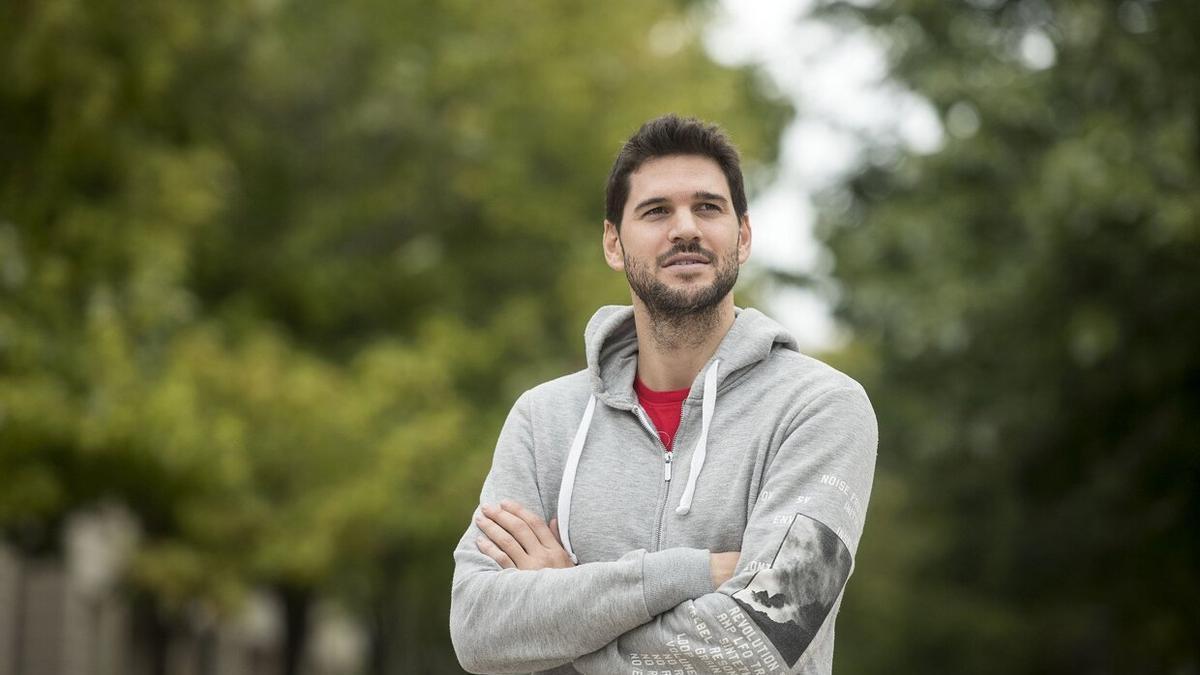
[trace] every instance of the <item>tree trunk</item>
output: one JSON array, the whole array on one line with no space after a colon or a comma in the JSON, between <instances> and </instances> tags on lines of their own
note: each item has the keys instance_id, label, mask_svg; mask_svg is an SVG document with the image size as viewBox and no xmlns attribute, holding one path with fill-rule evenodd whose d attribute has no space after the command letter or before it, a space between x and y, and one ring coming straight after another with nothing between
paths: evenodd
<instances>
[{"instance_id":1,"label":"tree trunk","mask_svg":"<svg viewBox=\"0 0 1200 675\"><path fill-rule=\"evenodd\" d=\"M408 671L403 660L406 652L403 643L406 636L403 615L401 610L403 599L402 583L403 556L398 547L392 547L380 558L380 572L377 576L377 585L368 604L370 620L369 650L367 667L370 675L399 675Z\"/></svg>"},{"instance_id":2,"label":"tree trunk","mask_svg":"<svg viewBox=\"0 0 1200 675\"><path fill-rule=\"evenodd\" d=\"M312 590L298 586L284 585L279 591L284 607L284 643L282 647L282 675L300 675L309 628L309 611L312 599Z\"/></svg>"},{"instance_id":3,"label":"tree trunk","mask_svg":"<svg viewBox=\"0 0 1200 675\"><path fill-rule=\"evenodd\" d=\"M133 651L134 671L148 675L168 675L168 655L171 636L171 626L153 597L143 593L137 593L132 601L133 627Z\"/></svg>"}]
</instances>

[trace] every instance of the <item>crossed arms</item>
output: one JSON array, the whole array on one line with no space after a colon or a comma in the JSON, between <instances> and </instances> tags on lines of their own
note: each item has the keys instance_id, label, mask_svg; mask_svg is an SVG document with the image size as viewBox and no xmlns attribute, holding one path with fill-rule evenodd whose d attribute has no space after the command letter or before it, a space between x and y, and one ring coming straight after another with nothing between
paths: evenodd
<instances>
[{"instance_id":1,"label":"crossed arms","mask_svg":"<svg viewBox=\"0 0 1200 675\"><path fill-rule=\"evenodd\" d=\"M515 501L503 499L499 505L483 504L473 521L484 533L475 540L479 550L505 569L535 570L551 568L560 569L575 566L561 542L557 527L557 519L552 519L548 524L539 516ZM731 578L740 554L735 552L710 553L710 573L715 589Z\"/></svg>"},{"instance_id":2,"label":"crossed arms","mask_svg":"<svg viewBox=\"0 0 1200 675\"><path fill-rule=\"evenodd\" d=\"M835 607L851 568L850 546L857 542L875 458L874 414L861 391L847 388L821 395L822 405L807 406L774 459L742 537L742 567L730 578L720 570L736 553L717 558L707 550L686 548L628 552L617 560L571 565L555 534L554 524L523 505L542 505L534 468L527 396L520 398L507 419L480 500L488 506L469 527L456 549L450 632L463 667L472 672L524 672L554 668L568 663L581 672L628 672L641 666L687 672L788 672L796 667ZM856 514L844 502L846 486L826 486L822 481L826 475L851 476L849 489L862 497ZM805 494L805 507L796 507L799 494Z\"/></svg>"}]
</instances>

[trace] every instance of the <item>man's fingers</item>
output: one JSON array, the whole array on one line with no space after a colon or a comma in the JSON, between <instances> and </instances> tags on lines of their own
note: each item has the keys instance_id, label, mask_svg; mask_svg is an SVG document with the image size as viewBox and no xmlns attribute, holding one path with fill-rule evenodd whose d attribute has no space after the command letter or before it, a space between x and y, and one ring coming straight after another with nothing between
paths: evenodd
<instances>
[{"instance_id":1,"label":"man's fingers","mask_svg":"<svg viewBox=\"0 0 1200 675\"><path fill-rule=\"evenodd\" d=\"M477 525L491 542L507 555L515 563L519 566L526 558L526 552L518 541L503 527L483 514L476 516L475 521Z\"/></svg>"},{"instance_id":2,"label":"man's fingers","mask_svg":"<svg viewBox=\"0 0 1200 675\"><path fill-rule=\"evenodd\" d=\"M549 527L556 541L561 547L562 541L559 531L557 518L552 518L549 524Z\"/></svg>"},{"instance_id":3,"label":"man's fingers","mask_svg":"<svg viewBox=\"0 0 1200 675\"><path fill-rule=\"evenodd\" d=\"M539 543L545 547L561 546L542 518L519 503L512 500L503 500L499 503L503 510L516 516L521 519L536 537Z\"/></svg>"},{"instance_id":4,"label":"man's fingers","mask_svg":"<svg viewBox=\"0 0 1200 675\"><path fill-rule=\"evenodd\" d=\"M484 543L476 542L480 548L500 563L499 558L491 553L504 552L518 570L537 570L549 568L565 568L574 566L575 562L561 544L556 522L552 530L539 515L511 500L503 500L500 505L483 504L474 521L497 550L486 548Z\"/></svg>"},{"instance_id":5,"label":"man's fingers","mask_svg":"<svg viewBox=\"0 0 1200 675\"><path fill-rule=\"evenodd\" d=\"M515 514L493 505L486 504L482 506L483 514L507 531L520 545L525 551L531 553L542 546L541 541L526 522Z\"/></svg>"},{"instance_id":6,"label":"man's fingers","mask_svg":"<svg viewBox=\"0 0 1200 675\"><path fill-rule=\"evenodd\" d=\"M516 568L515 564L509 556L486 537L477 537L476 544L480 551L494 560L503 568Z\"/></svg>"}]
</instances>

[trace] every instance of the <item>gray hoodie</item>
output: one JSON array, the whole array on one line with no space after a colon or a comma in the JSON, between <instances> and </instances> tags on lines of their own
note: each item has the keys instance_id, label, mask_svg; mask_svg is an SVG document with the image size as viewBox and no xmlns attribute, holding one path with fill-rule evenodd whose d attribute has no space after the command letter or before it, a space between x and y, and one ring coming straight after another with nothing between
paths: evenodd
<instances>
[{"instance_id":1,"label":"gray hoodie","mask_svg":"<svg viewBox=\"0 0 1200 675\"><path fill-rule=\"evenodd\" d=\"M696 673L830 673L832 665L835 619L863 526L876 457L877 422L863 389L851 378L798 352L794 339L775 322L754 309L738 310L734 324L690 389L671 453L664 448L633 390L638 350L631 307L602 307L589 322L585 335L588 369L537 386L519 397L503 426L481 496L482 504L514 499L547 519L558 516L564 545L579 564L572 569L505 570L475 547L480 531L472 522L456 548L450 626L454 645L462 666L471 672ZM712 587L708 552L742 551L734 576L718 588Z\"/></svg>"}]
</instances>

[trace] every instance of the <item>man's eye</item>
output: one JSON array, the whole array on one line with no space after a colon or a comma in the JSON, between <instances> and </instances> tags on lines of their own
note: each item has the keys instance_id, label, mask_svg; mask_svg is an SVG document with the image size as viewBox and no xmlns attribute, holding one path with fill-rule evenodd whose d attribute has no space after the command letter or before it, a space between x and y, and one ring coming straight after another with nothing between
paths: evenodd
<instances>
[{"instance_id":1,"label":"man's eye","mask_svg":"<svg viewBox=\"0 0 1200 675\"><path fill-rule=\"evenodd\" d=\"M711 203L700 203L697 208L701 210L720 211L720 207L715 204Z\"/></svg>"},{"instance_id":2,"label":"man's eye","mask_svg":"<svg viewBox=\"0 0 1200 675\"><path fill-rule=\"evenodd\" d=\"M653 215L657 215L666 213L666 208L661 206L655 207L646 211L644 215L649 216Z\"/></svg>"}]
</instances>

